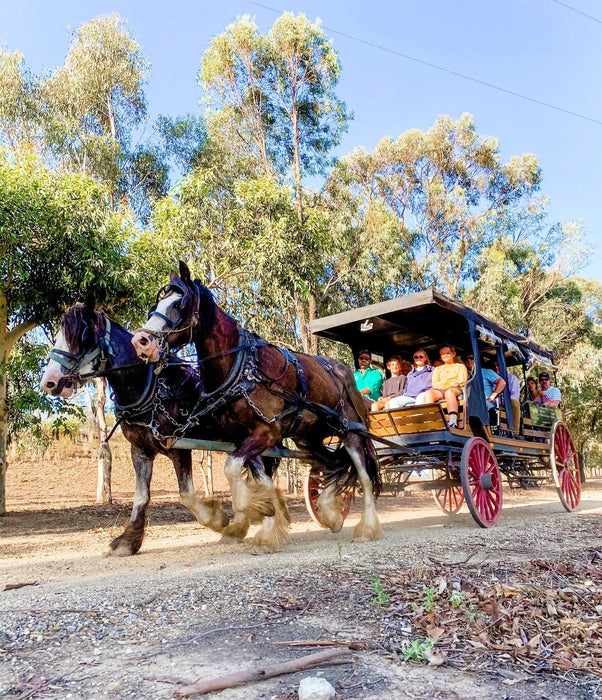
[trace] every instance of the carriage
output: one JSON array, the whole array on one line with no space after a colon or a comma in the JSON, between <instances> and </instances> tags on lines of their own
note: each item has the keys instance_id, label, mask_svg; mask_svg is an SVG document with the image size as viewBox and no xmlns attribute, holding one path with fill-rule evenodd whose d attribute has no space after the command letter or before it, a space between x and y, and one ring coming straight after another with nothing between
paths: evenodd
<instances>
[{"instance_id":1,"label":"carriage","mask_svg":"<svg viewBox=\"0 0 602 700\"><path fill-rule=\"evenodd\" d=\"M512 488L536 488L552 477L563 507L570 512L579 505L581 486L576 449L559 410L532 403L523 395L519 423L515 426L507 382L500 407L491 412L487 409L480 360L487 357L498 363L500 375L506 379L508 370L518 371L524 376L530 366L554 371L553 354L526 338L505 329L464 305L430 289L425 291L318 319L312 323L312 332L321 337L347 344L356 358L362 348L370 349L373 357L383 360L392 355L410 356L417 347L435 352L442 345L454 345L459 356L474 355L475 368L469 377L459 409L458 427L449 426L445 401L371 413L369 429L377 454L384 485L395 494L408 490L431 490L438 506L447 514L457 514L465 501L475 521L482 527L493 526L501 514L504 478ZM314 505L321 489L322 471L314 466L305 481L306 503L312 517L320 521Z\"/></svg>"},{"instance_id":2,"label":"carriage","mask_svg":"<svg viewBox=\"0 0 602 700\"><path fill-rule=\"evenodd\" d=\"M96 309L92 300L72 306L65 315L40 386L49 394L66 397L93 377L106 376L114 393L115 410L132 450L132 460L136 473L136 499L125 532L111 543L111 551L123 556L137 553L142 543L154 457L163 453L173 461L182 501L200 523L228 537L244 539L252 522L262 522L252 541L263 551L275 551L287 540L289 521L285 503L272 478L280 457L295 457L312 464L306 483L306 501L311 517L335 533L341 530L355 489L361 491L363 512L354 529L354 540L377 540L382 533L374 502L383 482L396 493L411 489L430 489L440 507L448 514L456 513L465 501L476 523L487 528L498 520L503 500L502 477L513 487L536 487L552 476L563 506L570 511L578 506L581 486L578 459L569 431L557 411L524 401L524 413L514 424L509 391L492 418L486 404L479 357L495 359L504 378L509 368L543 367L554 369L552 354L526 338L507 331L463 305L430 290L316 320L311 327L316 335L347 344L357 358L359 349L367 347L380 358L448 345L475 356L476 366L466 384L457 427L451 425L444 402L368 414L348 366L336 360L296 353L274 345L248 330L218 307L209 289L191 277L189 268L181 261L179 275L173 271L168 285L161 289L145 327L134 335ZM229 452L224 470L230 486L234 516L231 520L216 500L201 501L194 494L190 451L197 448ZM169 350L193 342L196 347L199 371L185 364ZM287 437L295 442L296 451L285 447Z\"/></svg>"}]
</instances>

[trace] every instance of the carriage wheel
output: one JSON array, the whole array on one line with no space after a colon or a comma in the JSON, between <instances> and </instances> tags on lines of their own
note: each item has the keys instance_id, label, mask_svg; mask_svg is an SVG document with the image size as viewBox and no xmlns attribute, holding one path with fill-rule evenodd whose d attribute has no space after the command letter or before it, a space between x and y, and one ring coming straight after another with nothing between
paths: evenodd
<instances>
[{"instance_id":1,"label":"carriage wheel","mask_svg":"<svg viewBox=\"0 0 602 700\"><path fill-rule=\"evenodd\" d=\"M313 467L305 478L304 483L304 494L306 507L310 516L313 521L322 527L325 527L320 518L319 512L317 508L317 501L324 487L324 469ZM353 496L353 491L344 491L341 495L343 502L343 506L341 510L344 520L348 514Z\"/></svg>"},{"instance_id":2,"label":"carriage wheel","mask_svg":"<svg viewBox=\"0 0 602 700\"><path fill-rule=\"evenodd\" d=\"M486 528L495 524L500 516L503 498L502 480L500 470L495 456L488 442L481 438L473 437L468 440L463 448L461 460L461 480L465 499L473 518L480 527Z\"/></svg>"},{"instance_id":3,"label":"carriage wheel","mask_svg":"<svg viewBox=\"0 0 602 700\"><path fill-rule=\"evenodd\" d=\"M432 494L435 502L442 512L448 515L454 515L458 513L464 502L464 493L461 485L453 485L444 489L432 490Z\"/></svg>"},{"instance_id":4,"label":"carriage wheel","mask_svg":"<svg viewBox=\"0 0 602 700\"><path fill-rule=\"evenodd\" d=\"M563 422L557 421L552 428L550 439L550 461L554 480L560 500L565 509L570 512L574 510L580 502L581 488L579 467L577 453L567 427Z\"/></svg>"}]
</instances>

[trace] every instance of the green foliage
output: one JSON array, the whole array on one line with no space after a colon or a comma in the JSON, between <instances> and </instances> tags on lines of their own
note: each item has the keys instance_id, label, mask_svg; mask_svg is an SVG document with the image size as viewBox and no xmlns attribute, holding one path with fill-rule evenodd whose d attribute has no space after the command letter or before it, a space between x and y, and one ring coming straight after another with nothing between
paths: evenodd
<instances>
[{"instance_id":1,"label":"green foliage","mask_svg":"<svg viewBox=\"0 0 602 700\"><path fill-rule=\"evenodd\" d=\"M278 173L286 178L294 168L299 178L301 173L312 174L322 172L329 165L328 153L338 142L349 118L344 103L339 100L334 92L340 75L338 56L318 24L311 22L302 14L283 13L267 34L261 34L256 25L247 15L228 25L224 33L214 38L202 58L199 81L207 93L207 100L213 110L208 121L209 131L215 138L224 142L243 160L251 153L262 173L268 175Z\"/></svg>"},{"instance_id":2,"label":"green foliage","mask_svg":"<svg viewBox=\"0 0 602 700\"><path fill-rule=\"evenodd\" d=\"M31 156L21 156L15 161L0 152L0 250L0 290L6 297L11 324L22 322L48 323L58 317L66 305L90 292L105 300L125 292L128 267L126 252L129 229L123 218L110 212L106 192L88 176L52 172Z\"/></svg>"},{"instance_id":3,"label":"green foliage","mask_svg":"<svg viewBox=\"0 0 602 700\"><path fill-rule=\"evenodd\" d=\"M423 596L423 605L425 612L429 613L433 611L435 606L435 600L436 590L432 587L424 587Z\"/></svg>"},{"instance_id":4,"label":"green foliage","mask_svg":"<svg viewBox=\"0 0 602 700\"><path fill-rule=\"evenodd\" d=\"M63 426L81 425L83 414L81 407L59 401L39 392L37 388L46 358L47 345L35 342L29 335L21 339L14 348L7 366L8 382L7 400L8 410L8 444L18 439L36 447L42 452L48 444L48 433L43 423L43 416L52 412L55 418L52 428L52 435L57 436Z\"/></svg>"},{"instance_id":5,"label":"green foliage","mask_svg":"<svg viewBox=\"0 0 602 700\"><path fill-rule=\"evenodd\" d=\"M346 185L361 204L364 216L368 216L374 202L378 202L411 232L412 281L421 288L436 286L452 297L457 296L470 277L472 266L480 250L493 239L499 220L518 210L525 211L532 203L532 195L539 187L541 175L536 158L529 154L512 157L508 163L501 163L497 139L478 136L472 116L464 113L457 121L441 116L426 133L411 129L396 140L383 139L370 154L359 148L338 163L333 176Z\"/></svg>"},{"instance_id":6,"label":"green foliage","mask_svg":"<svg viewBox=\"0 0 602 700\"><path fill-rule=\"evenodd\" d=\"M464 596L464 592L460 590L454 590L451 595L449 601L452 607L452 608L456 608L460 606L463 600Z\"/></svg>"},{"instance_id":7,"label":"green foliage","mask_svg":"<svg viewBox=\"0 0 602 700\"><path fill-rule=\"evenodd\" d=\"M401 650L405 661L424 661L426 652L433 648L434 644L433 640L426 640L422 641L414 639L415 640L407 640L402 646Z\"/></svg>"},{"instance_id":8,"label":"green foliage","mask_svg":"<svg viewBox=\"0 0 602 700\"><path fill-rule=\"evenodd\" d=\"M379 576L378 574L374 573L372 576L372 590L374 594L371 602L374 606L381 605L385 603L389 600L389 595L385 591Z\"/></svg>"}]
</instances>

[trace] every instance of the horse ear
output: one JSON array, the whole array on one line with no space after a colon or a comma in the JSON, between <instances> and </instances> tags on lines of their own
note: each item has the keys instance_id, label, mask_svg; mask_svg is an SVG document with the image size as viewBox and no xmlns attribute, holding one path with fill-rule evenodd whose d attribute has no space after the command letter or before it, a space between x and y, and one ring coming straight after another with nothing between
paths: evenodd
<instances>
[{"instance_id":1,"label":"horse ear","mask_svg":"<svg viewBox=\"0 0 602 700\"><path fill-rule=\"evenodd\" d=\"M170 282L174 282L178 277L178 274L174 271L172 270L170 273Z\"/></svg>"},{"instance_id":2,"label":"horse ear","mask_svg":"<svg viewBox=\"0 0 602 700\"><path fill-rule=\"evenodd\" d=\"M185 262L181 260L179 262L179 269L180 277L184 280L188 280L188 282L191 278L191 273L189 268Z\"/></svg>"}]
</instances>

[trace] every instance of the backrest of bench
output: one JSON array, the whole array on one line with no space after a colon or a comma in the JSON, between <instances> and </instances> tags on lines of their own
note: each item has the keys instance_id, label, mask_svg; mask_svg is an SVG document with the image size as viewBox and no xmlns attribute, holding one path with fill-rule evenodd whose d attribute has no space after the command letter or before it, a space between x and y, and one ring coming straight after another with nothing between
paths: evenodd
<instances>
[{"instance_id":1,"label":"backrest of bench","mask_svg":"<svg viewBox=\"0 0 602 700\"><path fill-rule=\"evenodd\" d=\"M370 432L384 437L388 436L424 432L446 430L446 424L438 404L429 404L427 405L411 406L397 409L377 412L370 414ZM461 415L461 406L459 411Z\"/></svg>"}]
</instances>

